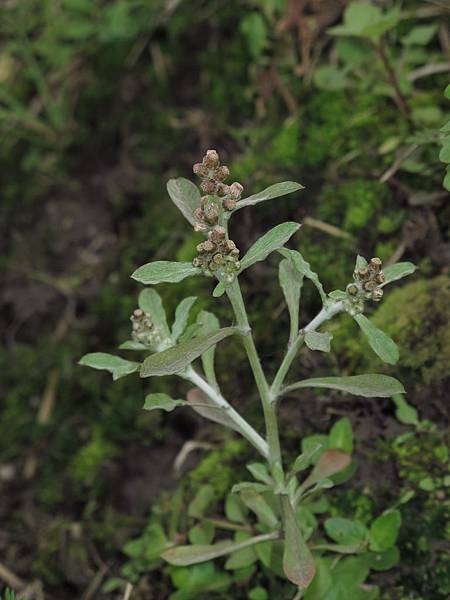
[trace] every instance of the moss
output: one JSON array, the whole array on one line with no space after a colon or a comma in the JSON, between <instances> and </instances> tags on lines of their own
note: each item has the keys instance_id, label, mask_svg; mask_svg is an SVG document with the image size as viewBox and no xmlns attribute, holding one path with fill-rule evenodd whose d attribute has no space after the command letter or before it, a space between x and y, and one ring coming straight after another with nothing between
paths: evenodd
<instances>
[{"instance_id":1,"label":"moss","mask_svg":"<svg viewBox=\"0 0 450 600\"><path fill-rule=\"evenodd\" d=\"M82 447L74 457L70 466L70 472L72 477L76 484L81 485L87 485L92 484L99 471L102 464L105 460L113 457L117 451L114 445L104 439L100 433L96 432L91 440L87 444Z\"/></svg>"}]
</instances>

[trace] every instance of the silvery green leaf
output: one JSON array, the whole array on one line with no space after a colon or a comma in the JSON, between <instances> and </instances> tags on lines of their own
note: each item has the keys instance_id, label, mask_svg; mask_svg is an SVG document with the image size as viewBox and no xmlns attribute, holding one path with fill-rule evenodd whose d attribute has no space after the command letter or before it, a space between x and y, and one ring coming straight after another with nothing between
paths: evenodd
<instances>
[{"instance_id":1,"label":"silvery green leaf","mask_svg":"<svg viewBox=\"0 0 450 600\"><path fill-rule=\"evenodd\" d=\"M367 267L368 263L366 259L362 256L361 255L357 255L356 261L355 264L355 270L358 270L356 269Z\"/></svg>"},{"instance_id":2,"label":"silvery green leaf","mask_svg":"<svg viewBox=\"0 0 450 600\"><path fill-rule=\"evenodd\" d=\"M324 352L330 352L331 347L330 343L333 337L331 333L327 332L322 333L314 331L309 331L305 333L305 342L308 347L312 350L316 350Z\"/></svg>"},{"instance_id":3,"label":"silvery green leaf","mask_svg":"<svg viewBox=\"0 0 450 600\"><path fill-rule=\"evenodd\" d=\"M364 334L365 334L372 349L383 361L389 364L394 364L398 361L399 357L398 349L395 343L389 336L379 329L368 319L363 314L359 314L354 317Z\"/></svg>"},{"instance_id":4,"label":"silvery green leaf","mask_svg":"<svg viewBox=\"0 0 450 600\"><path fill-rule=\"evenodd\" d=\"M187 297L179 303L176 309L175 316L175 320L172 327L172 334L171 336L173 341L176 342L185 329L189 318L190 311L193 305L197 299L196 297Z\"/></svg>"},{"instance_id":5,"label":"silvery green leaf","mask_svg":"<svg viewBox=\"0 0 450 600\"><path fill-rule=\"evenodd\" d=\"M145 399L143 409L148 410L160 409L169 412L177 407L186 403L182 400L175 400L166 394L162 393L153 393L147 395Z\"/></svg>"},{"instance_id":6,"label":"silvery green leaf","mask_svg":"<svg viewBox=\"0 0 450 600\"><path fill-rule=\"evenodd\" d=\"M138 370L140 366L140 363L129 361L117 356L105 353L98 353L90 353L85 355L80 359L79 364L83 366L87 366L96 369L109 371L112 375L114 381Z\"/></svg>"},{"instance_id":7,"label":"silvery green leaf","mask_svg":"<svg viewBox=\"0 0 450 600\"><path fill-rule=\"evenodd\" d=\"M282 506L285 537L283 557L283 569L288 580L304 590L308 587L315 575L315 567L314 560L301 532L293 508L287 495L280 495Z\"/></svg>"},{"instance_id":8,"label":"silvery green leaf","mask_svg":"<svg viewBox=\"0 0 450 600\"><path fill-rule=\"evenodd\" d=\"M409 262L400 262L383 268L383 272L385 277L385 282L379 286L382 287L388 284L414 273L417 268L413 263Z\"/></svg>"},{"instance_id":9,"label":"silvery green leaf","mask_svg":"<svg viewBox=\"0 0 450 600\"><path fill-rule=\"evenodd\" d=\"M299 309L301 290L303 283L303 274L299 273L290 259L283 259L279 265L279 282L285 298L290 317L290 340L292 340L297 333L299 328Z\"/></svg>"},{"instance_id":10,"label":"silvery green leaf","mask_svg":"<svg viewBox=\"0 0 450 600\"><path fill-rule=\"evenodd\" d=\"M238 542L225 541L210 545L190 545L174 547L162 553L161 557L170 564L178 566L187 566L211 560L237 551L244 548L250 547L265 540L261 540L261 536L254 536L254 537Z\"/></svg>"},{"instance_id":11,"label":"silvery green leaf","mask_svg":"<svg viewBox=\"0 0 450 600\"><path fill-rule=\"evenodd\" d=\"M153 285L166 282L171 283L179 282L190 276L201 274L201 270L195 267L189 262L156 261L144 265L135 270L131 276L135 280L147 285Z\"/></svg>"},{"instance_id":12,"label":"silvery green leaf","mask_svg":"<svg viewBox=\"0 0 450 600\"><path fill-rule=\"evenodd\" d=\"M261 463L253 463L246 465L246 467L256 480L260 481L270 486L273 482L273 480L269 473L267 468L265 464Z\"/></svg>"},{"instance_id":13,"label":"silvery green leaf","mask_svg":"<svg viewBox=\"0 0 450 600\"><path fill-rule=\"evenodd\" d=\"M213 387L217 387L217 384L214 367L215 350L215 346L213 346L203 354L201 358L204 372L207 380ZM219 321L215 315L207 311L201 311L197 318L197 322L200 326L200 330L201 334L205 334L212 333L220 329L220 325Z\"/></svg>"},{"instance_id":14,"label":"silvery green leaf","mask_svg":"<svg viewBox=\"0 0 450 600\"><path fill-rule=\"evenodd\" d=\"M321 297L323 304L326 304L328 300L325 292L317 274L312 270L310 265L303 257L299 251L283 248L279 250L279 251L284 257L290 259L299 273L303 275L312 281L316 287Z\"/></svg>"},{"instance_id":15,"label":"silvery green leaf","mask_svg":"<svg viewBox=\"0 0 450 600\"><path fill-rule=\"evenodd\" d=\"M278 519L270 505L266 501L262 495L252 489L249 488L240 492L240 497L243 502L257 517L260 522L270 529L277 529L279 525ZM267 488L265 491L271 490L269 486L264 486Z\"/></svg>"},{"instance_id":16,"label":"silvery green leaf","mask_svg":"<svg viewBox=\"0 0 450 600\"><path fill-rule=\"evenodd\" d=\"M180 344L185 342L196 337L200 334L201 328L198 323L193 323L189 325L188 325L178 339L178 343Z\"/></svg>"},{"instance_id":17,"label":"silvery green leaf","mask_svg":"<svg viewBox=\"0 0 450 600\"><path fill-rule=\"evenodd\" d=\"M171 199L186 219L193 225L195 224L196 220L194 216L194 210L200 206L201 196L198 188L190 181L184 178L170 179L167 184L167 190Z\"/></svg>"},{"instance_id":18,"label":"silvery green leaf","mask_svg":"<svg viewBox=\"0 0 450 600\"><path fill-rule=\"evenodd\" d=\"M341 290L334 290L328 294L329 297L334 300L346 300L347 298L347 293Z\"/></svg>"},{"instance_id":19,"label":"silvery green leaf","mask_svg":"<svg viewBox=\"0 0 450 600\"><path fill-rule=\"evenodd\" d=\"M156 290L149 288L141 291L139 295L138 302L139 307L145 312L150 314L153 322L164 338L168 338L170 334L165 311L160 297Z\"/></svg>"},{"instance_id":20,"label":"silvery green leaf","mask_svg":"<svg viewBox=\"0 0 450 600\"><path fill-rule=\"evenodd\" d=\"M141 377L160 376L174 374L182 370L207 350L222 340L231 335L240 333L239 329L232 327L227 327L213 333L200 336L184 342L161 352L148 356L144 361L139 372Z\"/></svg>"},{"instance_id":21,"label":"silvery green leaf","mask_svg":"<svg viewBox=\"0 0 450 600\"><path fill-rule=\"evenodd\" d=\"M202 518L212 503L214 499L215 494L215 490L211 484L205 484L200 486L194 497L189 504L187 512L190 517L198 518L198 519Z\"/></svg>"},{"instance_id":22,"label":"silvery green leaf","mask_svg":"<svg viewBox=\"0 0 450 600\"><path fill-rule=\"evenodd\" d=\"M120 349L139 351L146 350L148 351L148 347L143 344L142 343L131 340L127 340L120 345L119 348Z\"/></svg>"},{"instance_id":23,"label":"silvery green leaf","mask_svg":"<svg viewBox=\"0 0 450 600\"><path fill-rule=\"evenodd\" d=\"M260 192L242 200L238 201L235 210L238 210L247 206L252 206L264 201L289 194L304 188L301 184L290 181L279 183L272 185Z\"/></svg>"},{"instance_id":24,"label":"silvery green leaf","mask_svg":"<svg viewBox=\"0 0 450 600\"><path fill-rule=\"evenodd\" d=\"M223 282L219 282L215 287L212 295L217 298L222 296L224 294L225 290L225 286Z\"/></svg>"},{"instance_id":25,"label":"silvery green leaf","mask_svg":"<svg viewBox=\"0 0 450 600\"><path fill-rule=\"evenodd\" d=\"M242 259L240 272L241 272L254 264L265 259L270 253L283 247L284 245L300 227L300 224L292 222L287 222L276 226L266 233L253 244Z\"/></svg>"},{"instance_id":26,"label":"silvery green leaf","mask_svg":"<svg viewBox=\"0 0 450 600\"><path fill-rule=\"evenodd\" d=\"M242 433L236 424L229 416L225 407L219 407L205 394L199 388L192 388L187 395L187 405L191 407L192 409L203 417L211 421L227 427L237 432Z\"/></svg>"},{"instance_id":27,"label":"silvery green leaf","mask_svg":"<svg viewBox=\"0 0 450 600\"><path fill-rule=\"evenodd\" d=\"M374 397L390 397L395 394L401 393L405 393L403 385L396 379L389 376L377 374L366 374L362 375L343 377L327 377L306 379L288 386L289 391L296 389L307 388L324 388L333 389L360 396L369 398Z\"/></svg>"},{"instance_id":28,"label":"silvery green leaf","mask_svg":"<svg viewBox=\"0 0 450 600\"><path fill-rule=\"evenodd\" d=\"M260 483L250 482L241 482L234 485L231 490L232 493L236 493L245 492L249 491L257 493L268 491L271 489L268 485Z\"/></svg>"}]
</instances>

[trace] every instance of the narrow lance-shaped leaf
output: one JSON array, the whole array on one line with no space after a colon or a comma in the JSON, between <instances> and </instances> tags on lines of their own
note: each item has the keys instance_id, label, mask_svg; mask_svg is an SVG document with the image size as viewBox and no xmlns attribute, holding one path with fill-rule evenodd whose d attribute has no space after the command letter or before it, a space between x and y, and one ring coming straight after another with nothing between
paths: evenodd
<instances>
[{"instance_id":1,"label":"narrow lance-shaped leaf","mask_svg":"<svg viewBox=\"0 0 450 600\"><path fill-rule=\"evenodd\" d=\"M190 276L201 274L201 270L195 267L189 262L156 261L144 265L135 270L131 277L137 281L147 285L153 285L166 282L171 283L179 282Z\"/></svg>"},{"instance_id":2,"label":"narrow lance-shaped leaf","mask_svg":"<svg viewBox=\"0 0 450 600\"><path fill-rule=\"evenodd\" d=\"M382 287L388 284L401 279L415 272L417 268L413 263L409 262L400 262L383 268L383 272L385 277L385 282L379 286Z\"/></svg>"},{"instance_id":3,"label":"narrow lance-shaped leaf","mask_svg":"<svg viewBox=\"0 0 450 600\"><path fill-rule=\"evenodd\" d=\"M316 287L321 297L323 304L327 303L327 296L325 292L317 274L312 270L310 265L303 257L299 251L282 248L279 252L286 258L290 259L299 273L300 273L312 281Z\"/></svg>"},{"instance_id":4,"label":"narrow lance-shaped leaf","mask_svg":"<svg viewBox=\"0 0 450 600\"><path fill-rule=\"evenodd\" d=\"M117 356L105 353L90 353L85 355L80 359L79 364L83 366L87 366L96 369L109 371L112 375L114 381L138 370L140 366L140 363L129 361Z\"/></svg>"},{"instance_id":5,"label":"narrow lance-shaped leaf","mask_svg":"<svg viewBox=\"0 0 450 600\"><path fill-rule=\"evenodd\" d=\"M369 344L374 352L385 362L389 364L394 364L398 361L399 355L398 349L394 341L389 336L379 329L368 319L362 314L357 314L354 318L367 338Z\"/></svg>"},{"instance_id":6,"label":"narrow lance-shaped leaf","mask_svg":"<svg viewBox=\"0 0 450 600\"><path fill-rule=\"evenodd\" d=\"M239 329L232 327L226 327L214 333L204 335L194 338L156 354L147 357L144 361L139 372L141 377L158 376L168 375L180 372L192 362L211 347L231 335L242 333Z\"/></svg>"},{"instance_id":7,"label":"narrow lance-shaped leaf","mask_svg":"<svg viewBox=\"0 0 450 600\"><path fill-rule=\"evenodd\" d=\"M153 393L147 395L145 399L143 409L146 410L151 410L160 409L169 412L177 407L186 403L185 401L177 399L178 400L173 399L166 394L162 393Z\"/></svg>"},{"instance_id":8,"label":"narrow lance-shaped leaf","mask_svg":"<svg viewBox=\"0 0 450 600\"><path fill-rule=\"evenodd\" d=\"M272 252L281 248L300 227L300 224L292 222L285 222L273 228L256 241L250 248L241 261L241 272L257 262L264 260Z\"/></svg>"},{"instance_id":9,"label":"narrow lance-shaped leaf","mask_svg":"<svg viewBox=\"0 0 450 600\"><path fill-rule=\"evenodd\" d=\"M223 295L225 291L225 287L224 283L220 281L221 282L218 282L213 291L213 297L217 298L222 296Z\"/></svg>"},{"instance_id":10,"label":"narrow lance-shaped leaf","mask_svg":"<svg viewBox=\"0 0 450 600\"><path fill-rule=\"evenodd\" d=\"M172 201L178 208L185 218L193 225L195 224L196 220L194 216L194 210L200 206L201 195L197 187L190 181L184 178L170 179L167 184L167 190Z\"/></svg>"},{"instance_id":11,"label":"narrow lance-shaped leaf","mask_svg":"<svg viewBox=\"0 0 450 600\"><path fill-rule=\"evenodd\" d=\"M287 182L278 183L270 186L262 191L242 200L238 201L236 206L235 211L248 206L252 206L271 199L289 194L304 188L305 187L296 182L286 181Z\"/></svg>"},{"instance_id":12,"label":"narrow lance-shaped leaf","mask_svg":"<svg viewBox=\"0 0 450 600\"><path fill-rule=\"evenodd\" d=\"M289 313L290 319L290 340L292 341L294 337L297 333L299 328L299 309L301 290L303 283L303 275L294 266L291 260L287 259L283 259L279 265L279 281L285 298Z\"/></svg>"},{"instance_id":13,"label":"narrow lance-shaped leaf","mask_svg":"<svg viewBox=\"0 0 450 600\"><path fill-rule=\"evenodd\" d=\"M300 530L293 508L287 495L282 495L281 499L283 514L285 536L283 558L283 569L286 576L291 582L304 589L308 587L315 575L315 567L313 558Z\"/></svg>"},{"instance_id":14,"label":"narrow lance-shaped leaf","mask_svg":"<svg viewBox=\"0 0 450 600\"><path fill-rule=\"evenodd\" d=\"M215 315L207 311L201 311L197 318L197 322L200 326L200 334L208 334L220 330L220 325L219 321ZM217 387L217 384L214 367L215 351L215 346L213 346L208 350L202 354L201 358L204 372L207 380L213 387Z\"/></svg>"},{"instance_id":15,"label":"narrow lance-shaped leaf","mask_svg":"<svg viewBox=\"0 0 450 600\"><path fill-rule=\"evenodd\" d=\"M179 303L176 309L175 316L175 320L172 327L172 334L171 336L173 341L176 342L185 329L188 321L190 312L193 305L197 299L196 297L187 297Z\"/></svg>"},{"instance_id":16,"label":"narrow lance-shaped leaf","mask_svg":"<svg viewBox=\"0 0 450 600\"><path fill-rule=\"evenodd\" d=\"M266 501L263 496L252 489L249 488L240 492L240 497L243 502L251 511L255 513L259 521L268 527L274 529L278 527L278 519L272 509Z\"/></svg>"},{"instance_id":17,"label":"narrow lance-shaped leaf","mask_svg":"<svg viewBox=\"0 0 450 600\"><path fill-rule=\"evenodd\" d=\"M333 337L331 333L327 332L322 333L314 331L309 331L305 333L305 342L309 349L314 350L325 352L330 352L331 347L330 344Z\"/></svg>"},{"instance_id":18,"label":"narrow lance-shaped leaf","mask_svg":"<svg viewBox=\"0 0 450 600\"><path fill-rule=\"evenodd\" d=\"M396 379L389 376L378 374L367 374L362 375L343 377L333 377L313 378L300 381L286 387L284 391L285 392L303 388L324 388L333 389L360 396L369 398L376 397L390 397L395 394L401 393L405 393L403 385Z\"/></svg>"},{"instance_id":19,"label":"narrow lance-shaped leaf","mask_svg":"<svg viewBox=\"0 0 450 600\"><path fill-rule=\"evenodd\" d=\"M152 289L144 289L139 293L138 303L139 307L145 312L150 314L153 322L163 335L163 337L168 338L170 334L165 311L160 297L156 290Z\"/></svg>"},{"instance_id":20,"label":"narrow lance-shaped leaf","mask_svg":"<svg viewBox=\"0 0 450 600\"><path fill-rule=\"evenodd\" d=\"M198 545L194 546L190 545L172 548L162 553L161 557L170 564L178 566L187 566L211 560L266 541L278 537L278 534L276 532L269 534L263 534L238 542L225 541L210 545Z\"/></svg>"}]
</instances>

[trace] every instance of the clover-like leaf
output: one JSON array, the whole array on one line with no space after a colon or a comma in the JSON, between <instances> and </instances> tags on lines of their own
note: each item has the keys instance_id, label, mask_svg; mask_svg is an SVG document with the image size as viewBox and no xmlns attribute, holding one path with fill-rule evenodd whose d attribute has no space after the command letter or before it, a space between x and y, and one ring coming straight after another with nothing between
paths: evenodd
<instances>
[{"instance_id":1,"label":"clover-like leaf","mask_svg":"<svg viewBox=\"0 0 450 600\"><path fill-rule=\"evenodd\" d=\"M201 274L201 270L195 267L189 262L156 261L154 262L145 264L134 271L131 277L137 281L147 285L153 285L166 282L171 283L179 282L190 276Z\"/></svg>"},{"instance_id":2,"label":"clover-like leaf","mask_svg":"<svg viewBox=\"0 0 450 600\"><path fill-rule=\"evenodd\" d=\"M265 259L270 253L283 247L284 245L300 227L300 224L292 222L287 222L276 226L269 231L256 241L250 248L241 261L241 272L256 263Z\"/></svg>"},{"instance_id":3,"label":"clover-like leaf","mask_svg":"<svg viewBox=\"0 0 450 600\"><path fill-rule=\"evenodd\" d=\"M377 327L366 317L362 314L358 314L354 318L367 338L369 344L374 352L385 362L389 364L395 364L399 358L399 351L394 341L390 337Z\"/></svg>"},{"instance_id":4,"label":"clover-like leaf","mask_svg":"<svg viewBox=\"0 0 450 600\"><path fill-rule=\"evenodd\" d=\"M80 359L79 364L85 366L100 370L107 370L112 374L113 380L115 380L137 371L140 367L140 363L129 361L117 356L106 353L89 353L85 355Z\"/></svg>"},{"instance_id":5,"label":"clover-like leaf","mask_svg":"<svg viewBox=\"0 0 450 600\"><path fill-rule=\"evenodd\" d=\"M262 191L242 200L238 201L236 206L235 211L248 206L252 206L265 201L289 194L304 188L305 187L296 182L286 181L287 182L278 183L270 186Z\"/></svg>"},{"instance_id":6,"label":"clover-like leaf","mask_svg":"<svg viewBox=\"0 0 450 600\"><path fill-rule=\"evenodd\" d=\"M174 374L181 371L202 354L210 348L230 335L241 333L239 329L232 327L227 327L212 333L196 337L188 340L161 352L148 356L144 361L139 372L141 377L160 376Z\"/></svg>"},{"instance_id":7,"label":"clover-like leaf","mask_svg":"<svg viewBox=\"0 0 450 600\"><path fill-rule=\"evenodd\" d=\"M193 225L195 225L196 220L194 216L194 210L200 206L201 195L197 186L190 181L184 178L170 179L167 184L167 190L172 201L178 208L185 218Z\"/></svg>"}]
</instances>

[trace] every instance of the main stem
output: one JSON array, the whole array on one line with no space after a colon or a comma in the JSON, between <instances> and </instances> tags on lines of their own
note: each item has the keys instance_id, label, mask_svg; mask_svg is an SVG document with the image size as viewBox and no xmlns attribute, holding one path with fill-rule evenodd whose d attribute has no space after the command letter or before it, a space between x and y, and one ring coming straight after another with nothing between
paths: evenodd
<instances>
[{"instance_id":1,"label":"main stem","mask_svg":"<svg viewBox=\"0 0 450 600\"><path fill-rule=\"evenodd\" d=\"M272 467L277 463L282 466L280 443L276 410L276 405L272 403L270 390L257 353L240 287L237 278L232 284L226 287L227 294L233 309L238 326L249 333L242 336L244 346L255 380L260 396L265 422L269 452L268 460Z\"/></svg>"}]
</instances>

